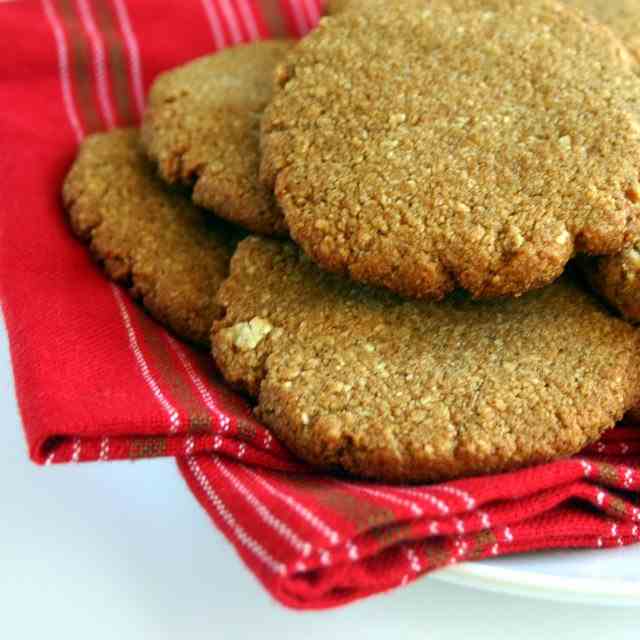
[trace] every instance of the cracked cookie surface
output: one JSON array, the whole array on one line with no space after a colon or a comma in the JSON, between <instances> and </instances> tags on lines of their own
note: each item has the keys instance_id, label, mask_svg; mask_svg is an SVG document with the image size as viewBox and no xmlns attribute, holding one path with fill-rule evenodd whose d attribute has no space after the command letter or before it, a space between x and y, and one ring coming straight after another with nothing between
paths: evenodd
<instances>
[{"instance_id":1,"label":"cracked cookie surface","mask_svg":"<svg viewBox=\"0 0 640 640\"><path fill-rule=\"evenodd\" d=\"M270 191L259 184L259 132L261 115L272 94L274 69L292 45L291 41L272 40L237 46L190 62L181 67L164 72L154 81L149 98L149 105L144 115L142 129L142 140L147 153L157 164L160 175L170 183L181 183L193 187L192 199L195 203L213 211L220 216L258 233L281 235L287 234L284 219Z\"/></svg>"},{"instance_id":2,"label":"cracked cookie surface","mask_svg":"<svg viewBox=\"0 0 640 640\"><path fill-rule=\"evenodd\" d=\"M76 234L89 245L91 252L112 279L126 285L133 297L140 300L150 313L180 336L197 343L208 345L211 324L222 312L215 300L217 289L228 273L229 262L238 232L232 230L224 223L212 219L194 206L186 196L171 190L155 175L155 169L139 150L139 135L136 129L122 129L88 136L81 145L78 155L65 181L63 197L71 224Z\"/></svg>"},{"instance_id":3,"label":"cracked cookie surface","mask_svg":"<svg viewBox=\"0 0 640 640\"><path fill-rule=\"evenodd\" d=\"M366 12L348 11L323 19L319 27L295 47L277 73L278 90L263 116L261 178L275 192L294 240L321 266L367 283L385 286L405 296L440 298L460 285L478 298L519 294L555 280L575 253L615 254L625 247L638 231L640 212L640 80L632 73L633 59L613 34L594 20L555 2L511 0L391 0L370 5Z\"/></svg>"},{"instance_id":4,"label":"cracked cookie surface","mask_svg":"<svg viewBox=\"0 0 640 640\"><path fill-rule=\"evenodd\" d=\"M567 275L548 287L516 299L476 302L460 291L441 302L404 300L389 292L360 285L321 270L293 244L253 237L241 241L232 260L230 275L218 292L218 300L225 310L224 318L214 324L212 342L214 357L226 379L257 397L257 414L294 452L315 465L388 481L430 481L505 470L573 454L596 439L640 399L640 332L610 314Z\"/></svg>"}]
</instances>

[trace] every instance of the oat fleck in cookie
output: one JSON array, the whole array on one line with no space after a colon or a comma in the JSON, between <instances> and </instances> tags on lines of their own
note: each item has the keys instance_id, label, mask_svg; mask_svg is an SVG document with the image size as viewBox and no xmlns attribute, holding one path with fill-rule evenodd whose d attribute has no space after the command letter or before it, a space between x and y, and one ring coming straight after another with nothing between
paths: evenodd
<instances>
[{"instance_id":1,"label":"oat fleck in cookie","mask_svg":"<svg viewBox=\"0 0 640 640\"><path fill-rule=\"evenodd\" d=\"M633 195L640 172L640 80L631 72L632 58L609 29L557 2L512 0L391 0L362 12L348 11L327 18L292 51L278 73L279 89L262 120L262 180L274 188L293 237L319 265L360 281L385 286L404 295L440 298L459 285L478 297L519 294L556 280L575 252L610 254L619 252L637 233L640 205Z\"/></svg>"},{"instance_id":2,"label":"oat fleck in cookie","mask_svg":"<svg viewBox=\"0 0 640 640\"><path fill-rule=\"evenodd\" d=\"M292 244L254 237L242 240L232 260L230 277L219 290L218 301L225 309L225 318L215 323L212 341L214 356L226 379L257 397L257 413L292 450L316 466L345 469L356 475L394 481L430 481L504 470L566 456L594 441L640 399L640 332L610 314L566 274L551 286L516 299L476 302L460 291L441 302L403 300L392 293L359 285L321 270Z\"/></svg>"},{"instance_id":3,"label":"oat fleck in cookie","mask_svg":"<svg viewBox=\"0 0 640 640\"><path fill-rule=\"evenodd\" d=\"M196 343L208 344L211 324L222 312L214 300L217 290L227 273L237 231L231 231L225 223L208 219L184 195L171 191L156 177L154 168L139 150L139 136L136 129L123 129L89 136L81 145L78 156L64 183L63 197L73 229L79 237L89 244L92 253L111 278L126 285L155 318L167 325L179 335Z\"/></svg>"},{"instance_id":4,"label":"oat fleck in cookie","mask_svg":"<svg viewBox=\"0 0 640 640\"><path fill-rule=\"evenodd\" d=\"M148 108L143 118L142 137L147 154L157 163L160 174L168 182L192 185L194 202L233 222L259 233L283 235L286 231L283 217L270 191L259 184L259 123L264 107L272 95L274 69L291 46L291 41L263 41L229 49L198 59L178 68L165 72L156 79L151 90Z\"/></svg>"},{"instance_id":5,"label":"oat fleck in cookie","mask_svg":"<svg viewBox=\"0 0 640 640\"><path fill-rule=\"evenodd\" d=\"M636 0L563 0L564 2L593 16L611 28L622 40L634 57L640 62L640 31L638 26L640 22L640 2ZM342 0L345 4L347 0Z\"/></svg>"}]
</instances>

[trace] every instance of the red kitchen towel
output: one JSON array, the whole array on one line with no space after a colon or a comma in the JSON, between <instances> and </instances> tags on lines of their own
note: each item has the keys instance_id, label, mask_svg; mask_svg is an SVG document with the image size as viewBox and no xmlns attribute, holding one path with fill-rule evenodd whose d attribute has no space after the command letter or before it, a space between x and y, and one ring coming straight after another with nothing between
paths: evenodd
<instances>
[{"instance_id":1,"label":"red kitchen towel","mask_svg":"<svg viewBox=\"0 0 640 640\"><path fill-rule=\"evenodd\" d=\"M248 403L224 387L214 371L209 356L181 344L148 318L119 288L108 283L70 233L60 204L60 186L79 142L88 132L139 121L150 81L161 70L222 47L273 34L303 35L317 20L321 9L317 0L29 0L0 5L3 54L0 72L0 169L3 187L0 202L0 297L8 331L19 404L31 457L40 464L174 455L192 491L262 583L279 601L296 608L327 608L406 583L431 570L450 563L537 549L627 545L639 539L640 430L632 425L619 427L583 456L508 474L413 488L358 482L317 474L293 458L252 415Z\"/></svg>"}]
</instances>

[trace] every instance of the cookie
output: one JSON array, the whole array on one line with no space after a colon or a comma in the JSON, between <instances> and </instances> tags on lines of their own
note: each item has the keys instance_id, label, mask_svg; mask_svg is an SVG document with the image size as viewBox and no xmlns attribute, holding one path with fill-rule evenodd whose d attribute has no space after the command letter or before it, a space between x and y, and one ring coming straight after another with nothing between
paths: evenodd
<instances>
[{"instance_id":1,"label":"cookie","mask_svg":"<svg viewBox=\"0 0 640 640\"><path fill-rule=\"evenodd\" d=\"M400 2L405 2L405 5L410 4L416 5L416 2L419 2L421 7L425 7L427 3L425 0L328 0L325 13L330 16L338 14L348 10L352 12L357 12L361 13L373 9L377 10L381 6L389 7L389 2L395 2L396 6Z\"/></svg>"},{"instance_id":2,"label":"cookie","mask_svg":"<svg viewBox=\"0 0 640 640\"><path fill-rule=\"evenodd\" d=\"M220 316L222 310L214 300L217 289L226 276L237 233L230 230L226 224L210 219L194 206L187 196L170 190L156 177L154 168L140 151L138 130L122 129L89 136L81 145L77 158L64 183L63 198L72 227L76 234L89 245L92 254L103 266L110 278L125 285L156 319L169 327L178 335L194 342L208 345L210 328L214 319Z\"/></svg>"},{"instance_id":3,"label":"cookie","mask_svg":"<svg viewBox=\"0 0 640 640\"><path fill-rule=\"evenodd\" d=\"M636 238L632 244L619 254L600 258L586 258L578 261L595 290L614 307L621 312L624 317L633 322L640 322L640 238ZM637 25L640 20L640 4L635 0L563 0L569 4L588 13L608 26L619 35L635 58L640 62L640 35ZM633 197L638 197L635 191L629 194Z\"/></svg>"},{"instance_id":4,"label":"cookie","mask_svg":"<svg viewBox=\"0 0 640 640\"><path fill-rule=\"evenodd\" d=\"M599 258L587 258L578 261L593 288L628 320L632 322L640 322L640 241L616 255Z\"/></svg>"},{"instance_id":5,"label":"cookie","mask_svg":"<svg viewBox=\"0 0 640 640\"><path fill-rule=\"evenodd\" d=\"M291 46L291 41L262 41L229 49L196 60L176 69L165 72L156 79L151 89L148 108L143 117L142 140L147 153L157 164L160 175L168 182L193 186L193 202L224 218L258 233L282 235L286 233L284 219L270 191L259 184L259 123L262 112L272 93L274 68Z\"/></svg>"},{"instance_id":6,"label":"cookie","mask_svg":"<svg viewBox=\"0 0 640 640\"><path fill-rule=\"evenodd\" d=\"M611 28L621 39L635 59L640 63L640 32L637 26L640 22L640 3L636 0L561 0L566 4L584 12ZM331 15L341 13L347 9L360 12L367 10L375 2L386 2L390 0L328 0L326 7L326 14Z\"/></svg>"},{"instance_id":7,"label":"cookie","mask_svg":"<svg viewBox=\"0 0 640 640\"><path fill-rule=\"evenodd\" d=\"M505 470L573 454L595 440L640 399L640 332L612 315L566 274L551 286L518 298L476 302L460 290L442 302L406 300L383 290L365 287L320 269L292 244L252 236L242 241L232 259L230 276L219 290L218 300L225 310L225 318L215 323L212 341L214 357L226 379L257 398L257 414L293 451L312 464L388 481L431 481Z\"/></svg>"},{"instance_id":8,"label":"cookie","mask_svg":"<svg viewBox=\"0 0 640 640\"><path fill-rule=\"evenodd\" d=\"M323 19L319 28L298 44L278 71L279 88L262 118L262 181L275 190L292 236L320 266L370 284L381 285L407 296L440 298L457 287L465 288L477 298L519 294L556 280L574 253L615 254L637 234L640 209L636 195L640 170L640 80L631 71L633 60L610 30L563 5L548 1L496 0L391 0L362 12L348 11Z\"/></svg>"},{"instance_id":9,"label":"cookie","mask_svg":"<svg viewBox=\"0 0 640 640\"><path fill-rule=\"evenodd\" d=\"M593 287L614 307L622 313L624 317L633 322L640 322L640 241L636 240L632 245L619 254L598 259L590 258L579 261ZM640 17L640 4L635 0L563 0L588 13L604 23L620 36L632 54L640 61L640 33L637 27Z\"/></svg>"},{"instance_id":10,"label":"cookie","mask_svg":"<svg viewBox=\"0 0 640 640\"><path fill-rule=\"evenodd\" d=\"M353 0L327 0L325 11L327 15L334 15L340 13L346 9L347 9L348 5L354 5ZM364 4L362 1L357 4Z\"/></svg>"},{"instance_id":11,"label":"cookie","mask_svg":"<svg viewBox=\"0 0 640 640\"><path fill-rule=\"evenodd\" d=\"M635 59L640 63L640 33L637 26L640 21L640 4L635 0L561 0L566 4L592 16L612 29L621 39ZM360 12L365 11L376 2L381 3L390 0L328 0L326 7L327 16L341 13L347 9Z\"/></svg>"},{"instance_id":12,"label":"cookie","mask_svg":"<svg viewBox=\"0 0 640 640\"><path fill-rule=\"evenodd\" d=\"M636 60L640 63L640 32L638 26L640 22L640 3L636 0L562 0L569 5L579 9L594 17L611 28L622 40ZM341 0L346 5L347 0Z\"/></svg>"}]
</instances>

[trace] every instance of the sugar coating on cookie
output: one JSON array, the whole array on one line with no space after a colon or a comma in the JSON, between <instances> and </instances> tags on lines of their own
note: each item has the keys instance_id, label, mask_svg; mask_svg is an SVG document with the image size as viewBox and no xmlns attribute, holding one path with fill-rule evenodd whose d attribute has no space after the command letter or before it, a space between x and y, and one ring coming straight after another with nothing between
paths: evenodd
<instances>
[{"instance_id":1,"label":"sugar coating on cookie","mask_svg":"<svg viewBox=\"0 0 640 640\"><path fill-rule=\"evenodd\" d=\"M640 63L640 2L636 0L562 0L568 4L583 11L610 27L622 40L634 57ZM342 0L345 4L347 0Z\"/></svg>"},{"instance_id":2,"label":"sugar coating on cookie","mask_svg":"<svg viewBox=\"0 0 640 640\"><path fill-rule=\"evenodd\" d=\"M284 220L271 192L259 183L259 125L262 111L272 95L274 70L291 46L291 40L258 42L229 49L196 60L162 74L155 80L150 93L148 107L143 117L142 140L147 153L157 164L161 176L170 183L182 183L193 187L194 202L233 222L259 233L283 235L286 231Z\"/></svg>"},{"instance_id":3,"label":"sugar coating on cookie","mask_svg":"<svg viewBox=\"0 0 640 640\"><path fill-rule=\"evenodd\" d=\"M176 334L194 342L208 345L211 322L220 315L221 309L215 301L217 289L228 273L229 261L239 232L233 231L224 223L212 219L194 206L185 195L172 191L156 177L154 168L140 151L138 130L122 129L89 136L81 145L78 155L64 183L63 196L71 224L76 234L90 246L90 250L111 278L126 285L135 299L139 299L154 317L171 328Z\"/></svg>"},{"instance_id":4,"label":"sugar coating on cookie","mask_svg":"<svg viewBox=\"0 0 640 640\"><path fill-rule=\"evenodd\" d=\"M516 299L476 302L460 291L441 302L401 299L392 293L357 284L320 269L293 244L252 237L241 241L232 260L230 276L219 290L218 300L225 310L225 318L215 323L212 341L214 357L226 379L257 398L257 414L289 447L307 461L323 467L344 469L356 475L395 481L429 481L514 468L575 453L598 437L640 399L640 332L614 316L566 275L550 286Z\"/></svg>"},{"instance_id":5,"label":"sugar coating on cookie","mask_svg":"<svg viewBox=\"0 0 640 640\"><path fill-rule=\"evenodd\" d=\"M274 188L293 237L322 267L411 296L439 298L459 285L478 297L519 294L555 280L575 252L610 254L620 251L638 231L640 156L640 80L631 71L633 59L609 29L557 2L511 0L390 0L362 11L347 11L327 18L292 51L278 71L279 89L263 115L261 177L265 184Z\"/></svg>"}]
</instances>

